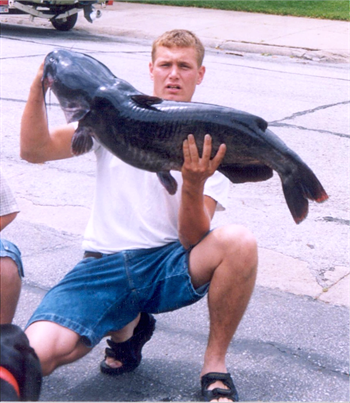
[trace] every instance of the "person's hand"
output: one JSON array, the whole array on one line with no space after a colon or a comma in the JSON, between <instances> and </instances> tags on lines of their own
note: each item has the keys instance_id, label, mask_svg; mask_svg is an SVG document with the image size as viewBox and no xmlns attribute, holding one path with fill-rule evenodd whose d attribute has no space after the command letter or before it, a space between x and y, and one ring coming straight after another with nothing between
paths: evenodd
<instances>
[{"instance_id":1,"label":"person's hand","mask_svg":"<svg viewBox=\"0 0 350 403\"><path fill-rule=\"evenodd\" d=\"M182 173L184 182L187 182L192 185L200 185L204 186L205 181L215 172L224 158L226 151L226 144L221 144L215 156L211 160L212 144L212 139L209 134L205 135L202 154L200 158L194 136L191 133L183 143L183 148L184 162L182 168Z\"/></svg>"},{"instance_id":2,"label":"person's hand","mask_svg":"<svg viewBox=\"0 0 350 403\"><path fill-rule=\"evenodd\" d=\"M44 91L45 94L49 86L44 85L43 87L43 81L42 81L44 69L44 61L43 61L40 66L32 83L32 89L43 91Z\"/></svg>"}]
</instances>

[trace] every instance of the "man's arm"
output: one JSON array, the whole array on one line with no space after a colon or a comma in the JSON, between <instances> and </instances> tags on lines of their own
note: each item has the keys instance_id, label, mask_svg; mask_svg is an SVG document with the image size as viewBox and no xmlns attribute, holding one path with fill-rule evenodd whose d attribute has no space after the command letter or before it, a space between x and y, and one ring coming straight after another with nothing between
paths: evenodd
<instances>
[{"instance_id":1,"label":"man's arm","mask_svg":"<svg viewBox=\"0 0 350 403\"><path fill-rule=\"evenodd\" d=\"M29 96L22 116L20 134L20 152L21 158L33 163L39 163L47 161L72 157L71 148L71 140L75 130L73 125L66 125L49 131L43 91L41 79L43 72L43 63L39 69L37 74L30 88Z\"/></svg>"},{"instance_id":2,"label":"man's arm","mask_svg":"<svg viewBox=\"0 0 350 403\"><path fill-rule=\"evenodd\" d=\"M190 135L183 145L184 161L182 169L183 183L182 188L181 203L179 213L179 240L186 249L200 241L210 228L210 223L215 211L216 205L216 201L209 197L204 195L204 188L206 180L213 174L220 164L224 157L226 150L226 146L222 144L214 158L210 160L212 145L210 136L206 135L204 140L203 153L200 159L194 137Z\"/></svg>"},{"instance_id":3,"label":"man's arm","mask_svg":"<svg viewBox=\"0 0 350 403\"><path fill-rule=\"evenodd\" d=\"M5 214L7 215L0 216L0 231L1 231L15 219L18 213L19 212L12 212L14 213Z\"/></svg>"}]
</instances>

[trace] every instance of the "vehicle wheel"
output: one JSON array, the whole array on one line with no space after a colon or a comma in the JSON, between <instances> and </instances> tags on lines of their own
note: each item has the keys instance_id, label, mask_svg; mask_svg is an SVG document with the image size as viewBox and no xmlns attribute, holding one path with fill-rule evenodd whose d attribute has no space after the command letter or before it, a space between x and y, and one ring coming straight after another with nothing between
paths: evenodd
<instances>
[{"instance_id":1,"label":"vehicle wheel","mask_svg":"<svg viewBox=\"0 0 350 403\"><path fill-rule=\"evenodd\" d=\"M68 31L72 29L76 23L77 22L78 14L79 13L76 13L72 15L67 17L64 19L52 19L51 22L55 29L59 30L60 31Z\"/></svg>"}]
</instances>

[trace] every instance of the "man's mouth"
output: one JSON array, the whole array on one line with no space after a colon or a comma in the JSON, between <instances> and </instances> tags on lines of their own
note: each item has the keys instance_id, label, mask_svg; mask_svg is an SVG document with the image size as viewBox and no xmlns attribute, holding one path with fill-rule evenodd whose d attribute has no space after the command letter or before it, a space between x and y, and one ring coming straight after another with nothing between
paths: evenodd
<instances>
[{"instance_id":1,"label":"man's mouth","mask_svg":"<svg viewBox=\"0 0 350 403\"><path fill-rule=\"evenodd\" d=\"M167 89L174 90L179 90L182 88L178 85L170 85L170 84L166 86Z\"/></svg>"}]
</instances>

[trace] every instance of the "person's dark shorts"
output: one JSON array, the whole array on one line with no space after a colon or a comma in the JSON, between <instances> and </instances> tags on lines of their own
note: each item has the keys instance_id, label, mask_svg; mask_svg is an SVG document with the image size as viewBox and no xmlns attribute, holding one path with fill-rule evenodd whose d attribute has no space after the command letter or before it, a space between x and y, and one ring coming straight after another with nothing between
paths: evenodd
<instances>
[{"instance_id":1,"label":"person's dark shorts","mask_svg":"<svg viewBox=\"0 0 350 403\"><path fill-rule=\"evenodd\" d=\"M110 255L103 255L99 258L93 257L85 258L52 289L47 293L39 307L28 322L27 326L36 321L51 321L68 328L79 334L84 342L89 347L94 347L109 332L121 329L135 318L139 312L158 313L175 310L194 303L201 299L207 292L209 284L195 290L192 285L188 270L189 251L184 249L178 241L159 248L136 250L129 250Z\"/></svg>"},{"instance_id":2,"label":"person's dark shorts","mask_svg":"<svg viewBox=\"0 0 350 403\"><path fill-rule=\"evenodd\" d=\"M18 269L18 273L20 277L24 277L24 273L22 260L21 257L21 253L17 246L11 242L7 240L3 239L0 239L0 257L2 258L4 257L8 257L12 259L16 264Z\"/></svg>"}]
</instances>

